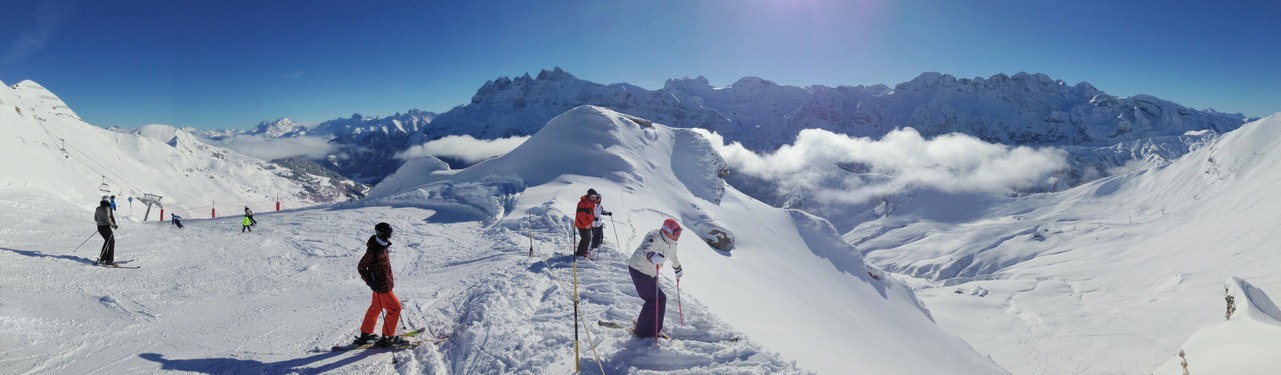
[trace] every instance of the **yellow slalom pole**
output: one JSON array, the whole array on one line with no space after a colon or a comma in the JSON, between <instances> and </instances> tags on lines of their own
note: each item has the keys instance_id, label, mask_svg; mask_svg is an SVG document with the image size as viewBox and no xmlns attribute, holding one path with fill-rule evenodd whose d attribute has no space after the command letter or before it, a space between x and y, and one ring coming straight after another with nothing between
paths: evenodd
<instances>
[{"instance_id":1,"label":"yellow slalom pole","mask_svg":"<svg viewBox=\"0 0 1281 375\"><path fill-rule=\"evenodd\" d=\"M581 371L580 357L579 352L579 341L578 337L579 325L579 300L577 290L576 260L575 259L573 268L574 278L574 299L575 341L575 364L576 372Z\"/></svg>"}]
</instances>

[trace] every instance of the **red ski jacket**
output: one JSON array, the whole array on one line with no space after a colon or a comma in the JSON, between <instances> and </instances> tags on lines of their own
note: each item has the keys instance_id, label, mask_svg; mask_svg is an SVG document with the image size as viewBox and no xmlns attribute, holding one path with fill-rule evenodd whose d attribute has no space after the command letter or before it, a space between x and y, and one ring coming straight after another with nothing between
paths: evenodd
<instances>
[{"instance_id":1,"label":"red ski jacket","mask_svg":"<svg viewBox=\"0 0 1281 375\"><path fill-rule=\"evenodd\" d=\"M385 246L379 241L376 236L371 236L367 242L367 251L358 263L358 272L366 284L376 293L385 293L391 291L394 287L394 280L387 250L391 244L389 241Z\"/></svg>"},{"instance_id":2,"label":"red ski jacket","mask_svg":"<svg viewBox=\"0 0 1281 375\"><path fill-rule=\"evenodd\" d=\"M595 219L594 212L596 204L587 195L583 195L580 199L580 201L577 206L575 222L575 227L581 229L590 229Z\"/></svg>"}]
</instances>

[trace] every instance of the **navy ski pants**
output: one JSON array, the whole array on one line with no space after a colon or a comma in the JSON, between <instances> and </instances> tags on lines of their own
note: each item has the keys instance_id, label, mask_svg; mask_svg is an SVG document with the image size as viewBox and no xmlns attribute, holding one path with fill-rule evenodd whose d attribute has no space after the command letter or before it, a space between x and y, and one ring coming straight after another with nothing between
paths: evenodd
<instances>
[{"instance_id":1,"label":"navy ski pants","mask_svg":"<svg viewBox=\"0 0 1281 375\"><path fill-rule=\"evenodd\" d=\"M643 273L632 267L628 267L632 279L638 294L644 301L641 311L637 320L634 334L639 338L653 337L662 330L667 298L657 283L658 279Z\"/></svg>"},{"instance_id":2,"label":"navy ski pants","mask_svg":"<svg viewBox=\"0 0 1281 375\"><path fill-rule=\"evenodd\" d=\"M590 248L594 251L602 245L604 237L603 232L603 225L599 227L593 227L590 234L592 234Z\"/></svg>"},{"instance_id":3,"label":"navy ski pants","mask_svg":"<svg viewBox=\"0 0 1281 375\"><path fill-rule=\"evenodd\" d=\"M104 241L99 258L99 262L109 264L114 263L114 257L115 243L113 231L110 226L98 226L98 233L103 237Z\"/></svg>"},{"instance_id":4,"label":"navy ski pants","mask_svg":"<svg viewBox=\"0 0 1281 375\"><path fill-rule=\"evenodd\" d=\"M589 252L589 246L591 242L592 232L590 228L578 228L577 230L580 238L575 255L580 256L587 256Z\"/></svg>"}]
</instances>

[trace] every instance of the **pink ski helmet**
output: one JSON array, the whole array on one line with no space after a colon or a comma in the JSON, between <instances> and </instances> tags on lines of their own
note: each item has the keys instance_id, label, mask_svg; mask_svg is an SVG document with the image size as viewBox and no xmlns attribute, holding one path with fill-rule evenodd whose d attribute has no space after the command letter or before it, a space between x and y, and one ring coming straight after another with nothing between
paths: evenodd
<instances>
[{"instance_id":1,"label":"pink ski helmet","mask_svg":"<svg viewBox=\"0 0 1281 375\"><path fill-rule=\"evenodd\" d=\"M675 220L671 218L667 218L663 223L661 230L665 236L674 241L679 239L682 229L679 223Z\"/></svg>"}]
</instances>

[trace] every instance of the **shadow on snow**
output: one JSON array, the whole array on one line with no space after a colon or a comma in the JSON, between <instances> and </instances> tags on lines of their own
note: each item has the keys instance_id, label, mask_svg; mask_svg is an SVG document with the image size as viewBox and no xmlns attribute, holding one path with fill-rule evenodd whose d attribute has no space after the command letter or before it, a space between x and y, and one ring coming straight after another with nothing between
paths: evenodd
<instances>
[{"instance_id":1,"label":"shadow on snow","mask_svg":"<svg viewBox=\"0 0 1281 375\"><path fill-rule=\"evenodd\" d=\"M373 350L360 350L355 355L336 362L312 368L304 366L351 352L337 351L326 352L305 357L269 363L249 359L225 358L165 359L163 354L153 353L141 353L139 357L161 364L161 370L178 371L212 374L251 373L283 373L318 374L328 372L362 360L380 352Z\"/></svg>"},{"instance_id":2,"label":"shadow on snow","mask_svg":"<svg viewBox=\"0 0 1281 375\"><path fill-rule=\"evenodd\" d=\"M23 256L39 258L49 258L70 260L87 264L92 265L97 263L92 259L71 255L56 255L46 254L39 251L29 250L23 250L1 247L0 250L9 251Z\"/></svg>"}]
</instances>

